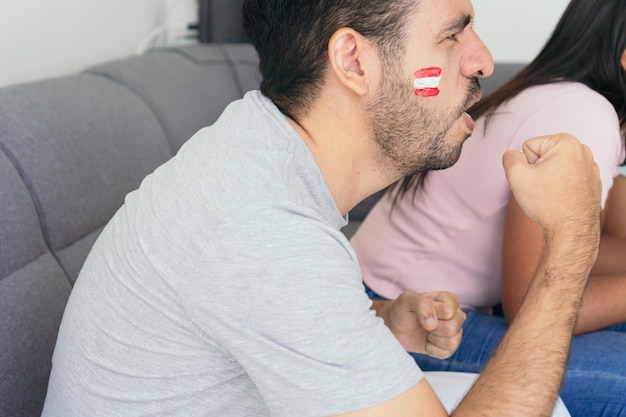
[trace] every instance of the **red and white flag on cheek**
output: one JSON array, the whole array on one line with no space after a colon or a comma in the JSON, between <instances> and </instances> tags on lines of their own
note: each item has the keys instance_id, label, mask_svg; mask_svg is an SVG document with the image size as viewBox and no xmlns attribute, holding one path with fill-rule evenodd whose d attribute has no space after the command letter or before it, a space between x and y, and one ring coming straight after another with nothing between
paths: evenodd
<instances>
[{"instance_id":1,"label":"red and white flag on cheek","mask_svg":"<svg viewBox=\"0 0 626 417\"><path fill-rule=\"evenodd\" d=\"M414 74L415 78L414 85L414 91L415 95L423 97L430 97L437 96L440 91L438 87L441 79L441 68L437 67L430 67L417 70Z\"/></svg>"}]
</instances>

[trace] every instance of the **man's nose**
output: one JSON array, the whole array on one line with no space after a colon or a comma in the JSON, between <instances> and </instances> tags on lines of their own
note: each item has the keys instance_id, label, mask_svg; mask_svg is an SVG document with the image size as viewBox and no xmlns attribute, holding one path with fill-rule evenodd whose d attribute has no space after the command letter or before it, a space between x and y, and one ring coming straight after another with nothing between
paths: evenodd
<instances>
[{"instance_id":1,"label":"man's nose","mask_svg":"<svg viewBox=\"0 0 626 417\"><path fill-rule=\"evenodd\" d=\"M490 52L478 35L474 33L474 37L472 40L472 46L469 54L467 54L464 58L461 71L463 75L469 78L483 78L491 76L494 70L494 65L493 58Z\"/></svg>"}]
</instances>

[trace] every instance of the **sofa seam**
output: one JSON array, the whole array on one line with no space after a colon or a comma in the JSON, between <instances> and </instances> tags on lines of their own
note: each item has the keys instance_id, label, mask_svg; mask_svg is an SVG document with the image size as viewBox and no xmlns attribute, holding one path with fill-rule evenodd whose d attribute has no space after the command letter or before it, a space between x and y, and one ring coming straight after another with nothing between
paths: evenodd
<instances>
[{"instance_id":1,"label":"sofa seam","mask_svg":"<svg viewBox=\"0 0 626 417\"><path fill-rule=\"evenodd\" d=\"M0 151L4 154L15 169L18 175L22 181L26 189L35 208L39 225L45 247L47 250L56 261L63 272L70 286L73 286L72 281L67 270L51 246L48 226L40 199L35 192L33 185L16 157L8 148L5 143L0 142Z\"/></svg>"},{"instance_id":2,"label":"sofa seam","mask_svg":"<svg viewBox=\"0 0 626 417\"><path fill-rule=\"evenodd\" d=\"M175 155L174 147L172 143L172 138L170 138L162 122L153 108L146 99L128 85L119 80L115 79L109 75L99 72L96 70L87 70L82 73L84 74L96 77L107 80L121 87L139 99L149 110L152 115L157 122L160 129L166 139L167 145L171 155Z\"/></svg>"}]
</instances>

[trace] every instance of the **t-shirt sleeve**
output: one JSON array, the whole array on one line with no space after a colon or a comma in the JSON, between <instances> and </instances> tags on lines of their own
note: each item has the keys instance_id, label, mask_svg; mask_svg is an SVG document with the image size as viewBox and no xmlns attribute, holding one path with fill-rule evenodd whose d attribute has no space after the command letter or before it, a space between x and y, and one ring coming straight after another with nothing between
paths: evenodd
<instances>
[{"instance_id":1,"label":"t-shirt sleeve","mask_svg":"<svg viewBox=\"0 0 626 417\"><path fill-rule=\"evenodd\" d=\"M602 184L602 204L603 208L614 177L619 174L619 163L624 153L620 133L619 121L614 108L604 97L592 90L578 85L572 85L562 93L553 95L546 100L535 100L534 103L541 102L515 133L512 148L520 149L525 140L537 136L565 132L571 134L590 148L599 167Z\"/></svg>"},{"instance_id":2,"label":"t-shirt sleeve","mask_svg":"<svg viewBox=\"0 0 626 417\"><path fill-rule=\"evenodd\" d=\"M220 243L206 249L187 301L190 313L204 331L232 355L254 382L270 410L271 415L281 416L329 415L365 408L397 396L421 380L423 374L382 321L370 308L371 302L364 292L358 263L347 240L340 232L325 224L306 210L291 206L268 205L254 208L254 213L241 213L220 227L214 240Z\"/></svg>"}]
</instances>

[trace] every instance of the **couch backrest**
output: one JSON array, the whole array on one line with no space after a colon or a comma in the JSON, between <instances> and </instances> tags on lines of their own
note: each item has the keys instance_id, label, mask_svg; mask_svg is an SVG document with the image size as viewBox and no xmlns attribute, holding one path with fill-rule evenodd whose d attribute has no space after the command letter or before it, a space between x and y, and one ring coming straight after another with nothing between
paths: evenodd
<instances>
[{"instance_id":1,"label":"couch backrest","mask_svg":"<svg viewBox=\"0 0 626 417\"><path fill-rule=\"evenodd\" d=\"M0 88L0 267L0 416L40 416L45 396L57 331L71 288L90 249L102 229L123 202L126 194L138 187L143 178L175 153L185 140L202 127L213 123L227 104L259 84L256 55L251 45L221 45L207 44L160 50L96 66L76 75Z\"/></svg>"},{"instance_id":2,"label":"couch backrest","mask_svg":"<svg viewBox=\"0 0 626 417\"><path fill-rule=\"evenodd\" d=\"M140 97L153 111L170 142L171 150L174 154L185 141L201 128L214 122L230 102L241 97L247 91L258 87L260 83L258 72L258 60L255 49L248 44L194 45L183 48L156 50L143 56L111 62L91 68L86 72L104 77L120 84Z\"/></svg>"},{"instance_id":3,"label":"couch backrest","mask_svg":"<svg viewBox=\"0 0 626 417\"><path fill-rule=\"evenodd\" d=\"M73 282L98 232L121 205L126 193L137 186L144 176L171 156L166 136L150 108L132 92L107 79L88 74L80 74L5 89L0 96L0 125L4 126L0 142L13 161L30 192L36 207L42 234L48 246Z\"/></svg>"}]
</instances>

